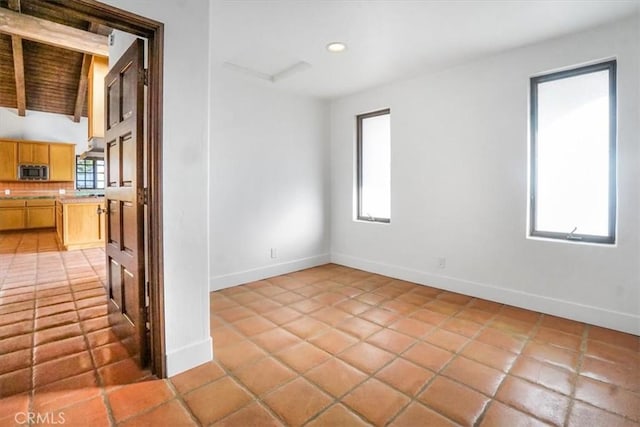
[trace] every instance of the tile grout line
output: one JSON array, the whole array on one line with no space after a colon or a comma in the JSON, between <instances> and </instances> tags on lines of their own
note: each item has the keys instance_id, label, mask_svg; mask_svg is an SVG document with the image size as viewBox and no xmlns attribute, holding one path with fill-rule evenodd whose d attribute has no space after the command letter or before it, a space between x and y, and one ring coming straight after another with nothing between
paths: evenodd
<instances>
[{"instance_id":1,"label":"tile grout line","mask_svg":"<svg viewBox=\"0 0 640 427\"><path fill-rule=\"evenodd\" d=\"M386 349L382 349L374 344L368 343L366 339L385 329L399 333L401 332L388 328L388 326L396 323L402 319L410 319L409 315L420 309L423 309L425 304L429 303L437 299L437 297L433 298L427 297L430 299L419 306L409 303L405 303L415 306L415 310L406 313L402 313L385 308L379 305L385 302L394 301L395 297L385 294L375 293L375 290L384 287L392 285L393 280L389 281L386 281L375 288L368 290L364 290L360 288L355 288L365 291L357 295L372 293L384 297L382 300L378 301L377 305L370 307L372 308L376 308L387 311L391 313L398 314L398 318L393 320L392 322L386 325L381 325L375 322L372 322L366 319L362 319L359 315L354 315L350 313L353 317L367 321L381 327L381 329L362 338L354 336L347 332L346 333L359 340L335 354L327 352L332 358L336 358L340 361L347 364L349 366L353 366L337 356L343 353L358 343L365 343L376 347L395 356L386 363L382 365L371 373L363 372L358 368L353 367L358 371L366 375L364 380L356 384L350 389L338 397L334 398L333 404L328 406L306 421L309 422L319 417L334 404L338 403L342 404L342 398L350 393L363 383L371 379L378 381L381 381L374 377L379 372L392 363L401 355L397 353L393 353ZM339 303L337 302L334 304L325 304L325 307L320 307L307 313L302 313L302 316L308 316L308 317L322 322L328 325L330 329L337 330L337 325L350 319L346 319L336 325L332 325L320 319L314 317L311 315L327 307L333 307ZM404 411L404 409L414 401L415 401L414 397L407 394L384 382L382 383L405 396L409 398L409 402L400 408L396 414L387 422L390 422L397 416ZM464 306L462 306L456 311L450 314L448 318L439 323L442 324L447 320L454 318L454 315L460 312L462 308L468 306L475 298L471 298ZM421 341L433 331L431 331L422 337L415 337L407 335L417 341L401 352L404 353ZM316 333L305 338L299 336L297 337L307 342L317 348L309 339L319 336L324 330ZM293 379L280 384L276 387L268 393L272 393L293 381ZM230 298L240 306L246 308L245 304L236 301L231 294ZM363 415L359 413L354 409L350 408L351 412L358 416L363 417ZM224 323L226 323L235 330L234 325L230 322L228 322L224 319L222 319ZM344 300L356 299L351 297L345 295L345 299L340 301L341 304ZM297 375L304 377L304 374L315 368L311 368L306 371ZM406 291L396 295L396 297L407 293L411 293L413 290L411 291ZM256 344L251 338L252 337L245 336L251 343ZM324 392L320 387L313 383L312 384ZM434 330L440 328L437 324L434 328ZM259 361L255 361L247 366L249 366L258 362ZM350 285L341 285L341 287L349 286L354 287ZM434 326L426 322L422 322L431 326ZM308 299L312 299L313 297L305 297ZM320 350L326 352L324 349L320 348ZM425 370L432 372L434 372L429 369ZM270 353L270 357L275 355ZM258 316L262 316L259 312ZM428 384L433 378L427 382ZM366 420L366 416L362 419ZM436 371L436 376L439 375ZM320 281L310 283L312 284ZM394 289L398 289L396 286ZM241 331L238 331L243 335ZM295 321L296 319L290 321ZM466 338L470 340L467 336ZM424 370L425 368L421 366ZM321 292L317 294L323 293ZM294 370L294 372L298 372Z\"/></svg>"},{"instance_id":2,"label":"tile grout line","mask_svg":"<svg viewBox=\"0 0 640 427\"><path fill-rule=\"evenodd\" d=\"M171 378L167 378L163 380L174 394L174 397L185 410L189 416L195 423L196 425L201 426L202 424L198 419L184 399L182 394L177 390L170 379ZM204 384L209 384L215 382L215 380L210 382ZM171 398L169 401L163 403L163 404L168 402L172 400ZM190 392L196 389L194 389L189 391Z\"/></svg>"},{"instance_id":3,"label":"tile grout line","mask_svg":"<svg viewBox=\"0 0 640 427\"><path fill-rule=\"evenodd\" d=\"M330 397L331 401L332 402L310 418L304 421L305 425L320 416L337 403L342 403L339 399L328 393L316 384L308 380L303 374L310 371L315 368L311 368L301 373L276 356L275 354L269 351L267 356L258 359L247 364L242 368L246 368L251 366L266 358L272 358L285 365L287 368L292 370L296 375L289 379L279 384L275 387L269 390L265 397L273 393L298 379L301 379L308 382L322 393ZM256 401L259 405L261 402L265 408L277 419L282 421L287 426L286 420L284 420L258 395L257 395L250 390L248 390L252 395L256 396ZM264 350L261 346L255 343L251 338L235 328L232 322L228 322L223 318L221 318L222 322L239 332L245 339L237 342L240 342L246 340ZM218 364L221 368L238 383L244 388L248 389L240 379L235 376L232 371L228 370L226 366L219 363ZM312 317L309 315L311 314L322 309L322 307L307 313L302 313L295 309L292 309L301 314L301 316L288 322L286 322L281 325L276 325L275 329L279 328L283 325L297 320L304 316ZM319 335L323 330L311 335L307 337L301 337L295 334L294 335L303 342L306 342L315 348L319 348L309 341L309 339ZM234 414L249 405L246 405L242 407L224 417L223 419ZM337 357L321 348L318 349L330 355L329 359ZM239 306L247 308L245 304L238 302L231 297ZM272 298L257 292L265 298L272 301ZM289 307L289 305L294 304L299 301L288 304L282 304L283 307ZM307 284L305 287L312 285L320 280ZM257 313L254 309L249 309L255 312L260 316L263 317L261 313ZM288 348L301 344L300 343L285 347ZM357 384L359 385L366 381L366 379ZM303 297L308 300L314 296L310 297ZM352 390L350 390L342 395L344 396ZM349 348L357 344L355 343L347 348ZM272 284L274 286L282 287L278 285ZM355 412L354 412L357 416L361 416ZM237 319L238 321L243 319Z\"/></svg>"},{"instance_id":4,"label":"tile grout line","mask_svg":"<svg viewBox=\"0 0 640 427\"><path fill-rule=\"evenodd\" d=\"M494 396L496 396L504 385L505 382L510 375L513 368L518 361L520 357L527 357L522 354L522 352L533 339L533 337L538 331L543 321L545 315L541 313L540 314L539 318L530 332L527 336L516 358L507 371L503 379L496 390ZM547 423L547 421L542 419L536 414L527 413L513 406L509 403L501 401L502 400L492 399L497 401L501 404L532 417L542 422ZM513 377L527 382L528 383L538 386L542 386L541 384L533 383L526 379L514 376ZM546 389L556 392L555 391L543 386ZM484 417L485 413L481 416Z\"/></svg>"},{"instance_id":5,"label":"tile grout line","mask_svg":"<svg viewBox=\"0 0 640 427\"><path fill-rule=\"evenodd\" d=\"M144 415L148 414L152 412L160 407L173 401L177 401L185 410L196 425L202 425L192 412L186 403L182 398L181 394L177 390L168 378L164 379L158 379L155 381L162 381L173 394L171 398L146 408L142 411L134 413L127 417L122 419L115 425L125 423L138 417Z\"/></svg>"},{"instance_id":6,"label":"tile grout line","mask_svg":"<svg viewBox=\"0 0 640 427\"><path fill-rule=\"evenodd\" d=\"M414 396L412 396L383 381L384 384L408 397L409 401L396 412L386 423L386 425L390 424L402 414L412 403L425 404L417 400L418 396L425 390L456 357L458 353L453 353L454 355L450 360L437 371L434 371L421 365L415 364L435 374L421 386L417 391ZM407 360L401 356L406 353L411 349L422 343L425 343L424 339L432 335L437 330L441 330L441 325L451 319L473 300L473 298L455 312L450 314L447 318L442 320L438 325L432 325L427 322L422 322L434 326L433 329L419 337L414 337L410 335L416 341L401 352L394 354L397 356L387 364L372 374L372 379L374 375L381 371L399 358ZM419 310L400 314L400 318L393 321L384 328L393 331L388 326L392 325L403 319L413 319L410 315ZM431 409L438 414L449 420L454 421L447 416L432 408ZM425 309L423 306L437 299L437 297L417 307L419 309ZM434 344L428 343L437 347L443 348ZM447 348L443 350L449 351ZM413 362L409 360L410 363L415 363Z\"/></svg>"},{"instance_id":7,"label":"tile grout line","mask_svg":"<svg viewBox=\"0 0 640 427\"><path fill-rule=\"evenodd\" d=\"M35 266L35 273L33 295L33 312L31 332L31 345L30 376L30 387L29 394L30 398L29 407L30 412L35 412L35 344L36 320L37 298L37 286L38 264L37 248L36 247ZM28 422L29 426L33 425L33 422L30 418ZM18 246L18 248L24 239L24 235L23 235Z\"/></svg>"},{"instance_id":8,"label":"tile grout line","mask_svg":"<svg viewBox=\"0 0 640 427\"><path fill-rule=\"evenodd\" d=\"M453 353L453 357L437 371L431 371L434 372L433 377L426 381L417 391L414 396L411 396L411 401L390 419L389 424L399 417L411 403L416 403L427 407L439 415L457 424L457 422L441 412L419 400L418 396L425 392L437 378L443 375L443 371L455 360L459 357L460 352L464 350L481 332L487 328L490 320L497 316L497 311L490 319L486 321L478 331L471 337L464 337L468 340L457 352ZM450 314L448 318L444 319L437 325L431 331L419 338L419 342L425 343L424 339L433 334L437 330L443 330L442 325L448 321L455 318L455 316L465 309L462 307L471 308L470 305L476 298L472 298L467 303L454 313ZM419 344L415 343L397 355L400 357L412 348ZM425 342L439 348L443 349L435 343ZM446 377L448 379L460 384L459 382L452 378ZM476 391L467 385L463 385ZM449 351L447 348L443 350ZM445 331L452 332L445 329Z\"/></svg>"},{"instance_id":9,"label":"tile grout line","mask_svg":"<svg viewBox=\"0 0 640 427\"><path fill-rule=\"evenodd\" d=\"M364 292L363 294L370 293L380 296L386 297L371 307L399 315L399 317L384 325L362 318L358 315L353 315L357 318L368 321L381 327L381 329L362 338L354 337L359 339L358 343L366 343L393 355L394 357L370 373L362 372L368 376L363 381L355 385L349 390L341 395L339 403L343 403L341 399L351 393L363 383L373 379L380 382L395 391L408 398L408 402L399 408L397 412L390 418L386 421L385 425L392 423L397 417L405 411L408 406L415 402L418 395L423 388L437 377L444 366L437 372L417 364L421 368L436 374L422 386L418 391L415 396L411 396L398 388L379 379L375 376L399 358L405 360L402 355L414 347L424 342L424 338L432 334L437 329L441 329L439 325L443 324L447 320L452 319L462 308L451 314L437 325L433 325L427 322L421 322L434 327L431 331L419 337L400 332L389 327L404 319L413 319L410 315L421 309L425 309L425 305L438 299L437 296L433 298L429 297L429 301L419 305L402 302L416 307L414 310L403 313L380 305L388 302L397 300L396 298L412 291L401 292L395 296L391 296L387 294L375 293L375 290L388 286L398 290L398 288L392 286L393 280L389 282L385 282L376 288ZM407 336L415 340L415 342L400 352L392 352L387 349L381 348L374 343L370 343L365 340L384 330L387 330ZM357 344L354 344L333 355L351 367L350 363L338 357L338 355L344 353L350 348ZM356 409L349 407L350 411L368 421L364 414L360 414ZM448 419L445 415L435 411L440 415ZM321 415L318 414L312 418L316 418ZM472 301L471 300L464 305L466 306ZM360 371L359 367L354 368Z\"/></svg>"},{"instance_id":10,"label":"tile grout line","mask_svg":"<svg viewBox=\"0 0 640 427\"><path fill-rule=\"evenodd\" d=\"M505 380L511 375L511 371L513 368L519 357L529 357L522 355L522 351L533 339L533 337L537 332L541 326L545 315L538 312L538 318L533 326L529 330L527 334L523 334L511 331L511 330L504 331L505 334L509 334L524 335L525 339L522 343L522 345L517 353L514 354L515 357L513 362L506 371L499 370L505 374L501 381L496 390L496 394L502 386ZM380 294L375 294L375 290L387 285L390 282L386 282L375 288L357 288L364 292L362 292L358 295L352 296L346 294L342 294L349 298L344 300L353 300L362 303L361 300L356 299L356 297L363 294L370 293L382 296L386 298L381 300L376 305L369 307L372 308L376 307L382 309L390 310L386 308L382 308L378 305L385 301L391 300L395 300L398 296L402 296L401 294L391 295L390 293ZM255 316L259 318L264 318L269 319L264 314L270 311L264 311L258 312L251 307L242 302L234 297L237 294L241 294L245 292L239 291L232 294L228 294L222 293L221 296L227 300L233 303L233 305L229 307L225 307L219 310L222 311L227 308L231 309L233 307L243 307L249 309L253 312L250 317ZM475 340L474 336L475 338L479 334L484 330L488 328L491 321L495 319L504 309L504 307L510 307L506 305L501 305L500 310L494 312L492 317L482 323L482 328L477 331L475 335L471 338L467 337L469 341L461 348L458 352L454 353L454 357L448 362L452 362L456 358L460 357L460 352L463 351L466 346L470 344L470 342ZM313 319L317 320L323 323L327 323L329 326L329 328L335 331L343 331L336 328L336 325L333 325L325 320L313 316L314 313L323 309L324 308L333 306L338 309L342 308L337 305L337 302L334 304L323 303L324 307L319 307L315 310L300 313L300 311L296 309L297 312L302 316L306 318ZM272 299L269 295L265 295L259 292L258 292L256 288L249 288L249 292L255 292L270 301L275 301L280 304L278 304L278 308L285 307L290 307L297 302L295 301L287 304L283 304L280 300ZM340 352L333 354L335 353L328 352L332 357L338 360L343 361L337 356L349 348L357 343L367 343L366 339L375 334L375 333L362 338L356 337L359 340L355 343L344 349ZM228 327L231 331L238 331L233 323L233 322L225 320L224 318L216 315L217 320L218 319L220 326ZM278 285L277 283L273 283L274 286L278 286L283 289L283 292L292 292L304 296L303 294L296 292L297 289L306 288L314 283L318 282L318 281L310 283L305 283L305 286L298 287L292 290ZM310 340L319 335L325 332L324 330L313 335L310 335L306 337L300 337L299 335L296 337L315 346L314 342L310 342ZM442 325L447 321L453 318L456 318L456 315L460 313L460 309L456 313L452 313L449 317L445 319L438 324L436 329L446 330ZM256 344L253 340L253 336L246 335L240 331L240 335L241 339L237 341L247 341ZM334 405L329 405L324 410L320 411L306 422L309 422L321 416L327 409ZM371 378L374 378L377 372L384 368L385 365L367 376L363 381L357 384L363 384L361 383ZM355 317L369 321L371 320L360 317L361 312L354 314L354 312L348 311L346 312L353 316ZM481 422L484 414L488 409L491 403L487 404L483 410L483 414L478 418L478 422ZM411 313L406 313L408 314L401 315L399 319L395 319L390 325L400 320L400 318L410 318ZM376 322L371 322L381 327L380 330L389 329L389 325L382 325ZM290 322L285 322L281 324L275 324L278 325L274 328L282 328L285 324ZM388 363L393 363L391 362L401 355L392 351L391 353L395 353L395 357ZM340 284L343 286L352 286L352 282ZM402 408L396 413L396 417L402 413L404 409ZM546 389L548 388L541 384L531 383ZM272 352L268 352L268 357L275 357ZM336 401L334 398L334 403L337 402L342 403L339 396ZM445 364L438 372L442 372L446 368ZM525 378L522 378L522 381L530 383L530 381ZM354 389L351 389L343 394L342 396L346 395ZM352 413L359 415L356 410L351 410L351 414ZM403 353L410 349L413 346L411 346L404 350L403 349ZM257 362L257 360L248 364L247 367ZM308 299L312 299L315 294L314 294L309 297L304 297ZM297 375L304 377L306 372ZM410 301L402 300L398 300L404 302L411 303ZM553 343L545 343L554 347ZM375 343L369 343L379 348ZM468 309L470 302L465 305ZM271 390L272 392L280 387L276 387L275 389ZM332 288L326 291L336 290ZM519 320L516 316L513 320ZM235 320L238 321L243 320L240 318ZM527 412L526 411L527 416L532 415ZM419 306L420 307L424 308L424 304ZM397 391L394 386L390 387ZM482 364L486 366L484 363L475 361ZM504 404L505 406L510 407L508 404ZM262 349L262 348L258 343L258 347ZM490 400L495 400L492 396ZM210 314L214 315L213 310ZM348 333L349 337L353 334ZM533 415L534 419L538 416ZM551 391L556 392L555 390L551 389ZM357 385L353 387L357 389ZM497 330L502 331L501 328ZM319 348L324 351L322 347ZM436 373L436 375L442 375L440 374ZM279 385L282 386L287 383ZM421 341L424 337L420 338ZM435 333L432 330L431 333ZM453 378L452 381L456 381ZM404 394L401 390L400 392ZM411 398L415 401L413 397ZM384 349L382 350L389 351ZM258 359L262 360L263 358ZM415 343L412 345L416 345ZM455 331L452 332L456 333ZM516 410L520 411L519 409Z\"/></svg>"},{"instance_id":11,"label":"tile grout line","mask_svg":"<svg viewBox=\"0 0 640 427\"><path fill-rule=\"evenodd\" d=\"M508 377L515 364L522 355L522 352L528 343L537 332L542 322L543 315L539 315L537 321L530 330L524 343L513 362L506 371L502 371L504 374L503 378L501 379L492 396L490 396L490 401L485 406L476 420L475 426L479 426L482 422L489 408L496 399L498 392ZM499 311L498 310L490 320L492 323L504 309L507 306L503 304ZM483 330L489 327L489 320ZM500 403L504 403L499 401Z\"/></svg>"},{"instance_id":12,"label":"tile grout line","mask_svg":"<svg viewBox=\"0 0 640 427\"><path fill-rule=\"evenodd\" d=\"M394 280L389 280L391 281L386 281L371 289L365 290L356 286L356 288L364 291L357 295L358 296L369 293L371 293L385 298L379 301L375 306L371 306L370 308L378 308L399 315L397 319L394 319L390 324L386 325L381 325L375 322L372 322L366 319L362 319L359 315L353 315L353 313L348 313L354 317L363 320L367 321L381 327L381 329L362 338L355 336L348 332L345 332L349 335L352 336L358 340L351 345L342 350L338 353L334 354L327 352L332 358L336 358L340 361L347 364L349 366L353 366L349 363L344 361L340 358L338 356L359 343L365 343L370 345L374 345L376 348L380 348L374 344L368 343L366 339L382 330L387 329L393 331L395 331L388 328L388 326L397 322L402 319L409 318L409 314L423 308L424 304L431 302L438 298L428 298L430 300L419 306L415 306L416 310L409 312L403 314L396 311L390 310L385 307L380 307L381 303L392 301L396 299L392 296L385 294L375 293L375 290L382 288L382 287L391 286ZM342 404L342 398L350 393L363 383L371 379L379 381L375 376L378 372L382 370L389 365L400 356L398 353L394 353L390 352L386 349L380 349L391 354L394 354L394 357L390 360L371 373L363 372L358 368L354 367L357 371L361 372L367 376L362 381L356 384L350 389L344 393L340 396L335 398L333 403L317 413L306 422L309 422L314 419L319 417L334 404L338 403ZM320 321L328 325L330 329L338 330L337 325L351 319L346 319L341 322L339 322L335 325L328 324L328 323L320 319L313 317L312 314L321 310L327 307L334 307L338 302L334 304L324 304L325 307L318 307L317 309L309 311L308 313L301 313L302 316L306 316L313 319ZM409 402L404 406L400 408L396 415L396 416L402 412L407 405L408 405L413 401L413 397L409 396L405 393L383 382L383 384L389 386L394 390L399 391L403 395L409 397ZM312 342L309 342L309 339L313 338L320 335L322 331L318 331L318 333L309 336L305 338L299 336L297 337L317 348ZM294 380L291 380L281 384L277 387L268 393L272 393ZM226 298L230 298L238 304L238 305L246 308L246 306L242 303L233 298L233 294ZM352 297L342 294L346 297L339 302L341 303L347 300L355 300L356 296ZM340 287L350 286L351 288L353 284L359 282L357 281L350 284L341 284ZM361 417L363 416L355 410L350 408L351 412ZM305 373L313 369L312 367L306 371L297 375L304 377ZM461 310L461 308L454 313L451 313L447 319L453 318L453 315ZM313 298L313 296L323 293L324 292L320 292L309 297L304 297L308 300ZM414 343L402 352L405 352L415 345L417 345L417 342ZM225 319L221 319L230 326L235 329L234 325L229 323ZM306 285L308 286L322 281L324 280L318 280L316 281ZM396 294L396 298L397 297L408 292L407 291ZM249 337L245 336L249 341L255 344ZM421 340L421 338L411 337L416 340ZM465 306L469 304L473 299L471 299ZM316 384L312 383L315 387L319 387ZM324 349L320 348L321 351L326 352ZM391 287L399 290L398 287ZM275 356L275 355L270 353L270 356ZM287 305L295 304L295 302ZM296 318L290 322L297 320ZM325 392L320 387L319 389ZM432 370L426 369L430 372ZM262 315L259 312L258 315ZM443 321L440 323L444 323L444 319ZM254 363L258 363L255 360ZM366 417L362 418L366 420ZM244 335L241 331L239 332ZM332 290L327 290L328 292ZM409 293L412 291L408 291ZM298 372L294 370L294 372Z\"/></svg>"},{"instance_id":13,"label":"tile grout line","mask_svg":"<svg viewBox=\"0 0 640 427\"><path fill-rule=\"evenodd\" d=\"M568 427L573 408L575 404L575 397L580 374L587 346L587 339L590 327L586 323L582 333L578 362L576 366L576 371L572 377L569 406L566 413L565 418L563 425Z\"/></svg>"},{"instance_id":14,"label":"tile grout line","mask_svg":"<svg viewBox=\"0 0 640 427\"><path fill-rule=\"evenodd\" d=\"M330 355L330 358L321 364L327 363L332 358L344 363L365 375L364 379L358 382L352 387L338 396L334 396L320 387L319 385L311 381L304 376L304 374L316 368L313 367L298 375L324 393L331 397L332 402L305 421L303 425L307 425L323 415L332 407L339 404L339 405L346 406L350 412L352 414L368 424L375 425L375 423L367 418L356 410L343 403L342 399L348 395L361 385L372 379L375 373L382 369L393 361L395 357L371 373L365 372L349 363L338 357L339 354L342 354L360 343L367 343L365 339L380 331L377 331L361 338L341 329L337 327L339 324L347 321L353 318L357 318L363 320L358 315L342 310L352 316L333 325L310 315L328 307L334 307L339 303L350 300L356 300L354 295L354 297L342 294L346 298L333 304L323 304L324 306L312 311L302 314L323 323L329 326L329 329L340 331L356 339L356 341L335 354L329 352L309 341L311 339L317 337L326 332L325 330L319 331L315 334L310 335L302 340ZM347 284L340 284L340 287L354 287L353 284L358 282L358 281ZM372 291L365 291L358 295L371 292ZM377 288L384 286L389 282L384 283ZM311 283L317 283L324 280L319 280ZM312 299L315 295L307 298L307 300ZM380 326L382 326L374 322L369 322ZM367 311L375 306L372 305ZM361 301L363 304L370 305ZM387 301L387 299L383 299L382 301ZM328 290L325 292L329 292L332 290ZM323 293L322 291L316 295ZM358 289L363 289L355 287Z\"/></svg>"},{"instance_id":15,"label":"tile grout line","mask_svg":"<svg viewBox=\"0 0 640 427\"><path fill-rule=\"evenodd\" d=\"M80 316L75 293L71 281L66 261L62 256L65 272L72 296L75 309L78 320L78 324L82 333L93 368L93 372L96 383L100 391L100 396L106 412L108 420L111 426L116 426L115 419L107 394L105 386L98 372L97 364L84 326ZM86 259L83 252L83 257Z\"/></svg>"}]
</instances>

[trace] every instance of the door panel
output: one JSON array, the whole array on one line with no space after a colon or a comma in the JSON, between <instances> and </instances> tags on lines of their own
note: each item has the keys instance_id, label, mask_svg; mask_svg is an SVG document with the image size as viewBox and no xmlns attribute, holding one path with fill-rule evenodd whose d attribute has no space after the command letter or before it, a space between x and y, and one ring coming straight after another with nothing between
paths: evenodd
<instances>
[{"instance_id":1,"label":"door panel","mask_svg":"<svg viewBox=\"0 0 640 427\"><path fill-rule=\"evenodd\" d=\"M121 240L119 213L118 201L114 200L109 200L107 204L108 208L107 212L108 212L106 229L107 237L107 244L119 249Z\"/></svg>"},{"instance_id":2,"label":"door panel","mask_svg":"<svg viewBox=\"0 0 640 427\"><path fill-rule=\"evenodd\" d=\"M112 80L110 85L109 83L105 89L106 97L106 112L107 124L109 128L115 126L120 120L120 93L119 80ZM105 82L107 82L109 78L105 78Z\"/></svg>"},{"instance_id":3,"label":"door panel","mask_svg":"<svg viewBox=\"0 0 640 427\"><path fill-rule=\"evenodd\" d=\"M123 304L124 308L123 312L135 325L141 321L139 317L141 313L137 309L140 303L138 294L135 289L135 275L126 269L123 269L122 276L123 276L124 288L125 292Z\"/></svg>"},{"instance_id":4,"label":"door panel","mask_svg":"<svg viewBox=\"0 0 640 427\"><path fill-rule=\"evenodd\" d=\"M113 141L109 141L106 145L105 161L106 169L106 188L112 188L117 185L119 178L120 162L118 150L118 145L114 139Z\"/></svg>"},{"instance_id":5,"label":"door panel","mask_svg":"<svg viewBox=\"0 0 640 427\"><path fill-rule=\"evenodd\" d=\"M110 309L110 321L115 332L142 367L148 362L148 337L146 323L143 232L144 228L143 216L144 210L142 194L143 190L143 104L144 100L143 73L143 40L137 40L118 61L105 78L105 103L107 128L105 133L106 147L105 159L107 173L105 197L108 210L106 254L109 266L107 284L111 298Z\"/></svg>"},{"instance_id":6,"label":"door panel","mask_svg":"<svg viewBox=\"0 0 640 427\"><path fill-rule=\"evenodd\" d=\"M135 181L136 167L137 166L132 160L136 158L135 154L136 150L136 145L135 140L130 135L126 135L121 138L121 166L120 179L121 177L120 185L123 187L131 187Z\"/></svg>"},{"instance_id":7,"label":"door panel","mask_svg":"<svg viewBox=\"0 0 640 427\"><path fill-rule=\"evenodd\" d=\"M136 220L136 215L137 213L134 204L126 202L121 204L121 224L123 229L121 250L126 254L131 255L135 254L137 241L134 238L137 225Z\"/></svg>"},{"instance_id":8,"label":"door panel","mask_svg":"<svg viewBox=\"0 0 640 427\"><path fill-rule=\"evenodd\" d=\"M110 282L111 286L109 290L109 295L113 303L118 307L122 307L122 292L121 285L122 281L121 274L121 265L109 257L109 270Z\"/></svg>"}]
</instances>

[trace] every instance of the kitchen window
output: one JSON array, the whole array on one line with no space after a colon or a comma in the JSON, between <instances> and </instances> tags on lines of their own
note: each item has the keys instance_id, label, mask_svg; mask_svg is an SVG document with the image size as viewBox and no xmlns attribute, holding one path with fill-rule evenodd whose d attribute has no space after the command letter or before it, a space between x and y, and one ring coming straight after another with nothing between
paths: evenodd
<instances>
[{"instance_id":1,"label":"kitchen window","mask_svg":"<svg viewBox=\"0 0 640 427\"><path fill-rule=\"evenodd\" d=\"M530 236L598 243L614 243L616 227L616 60L543 75L531 78L531 92L530 215Z\"/></svg>"},{"instance_id":2,"label":"kitchen window","mask_svg":"<svg viewBox=\"0 0 640 427\"><path fill-rule=\"evenodd\" d=\"M386 109L357 116L357 219L376 222L389 223L390 219L390 110Z\"/></svg>"},{"instance_id":3,"label":"kitchen window","mask_svg":"<svg viewBox=\"0 0 640 427\"><path fill-rule=\"evenodd\" d=\"M82 159L78 155L76 158L76 189L105 189L105 167L103 159L88 158Z\"/></svg>"}]
</instances>

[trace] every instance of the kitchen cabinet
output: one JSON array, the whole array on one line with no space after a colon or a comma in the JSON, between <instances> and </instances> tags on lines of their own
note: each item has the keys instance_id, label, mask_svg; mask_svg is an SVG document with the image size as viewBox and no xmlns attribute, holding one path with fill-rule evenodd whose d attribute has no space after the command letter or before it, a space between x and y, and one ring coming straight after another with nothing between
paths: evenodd
<instances>
[{"instance_id":1,"label":"kitchen cabinet","mask_svg":"<svg viewBox=\"0 0 640 427\"><path fill-rule=\"evenodd\" d=\"M49 182L62 181L73 182L75 179L75 144L55 143L0 139L0 181L19 181L18 170L18 165L23 164L48 165L49 169Z\"/></svg>"},{"instance_id":2,"label":"kitchen cabinet","mask_svg":"<svg viewBox=\"0 0 640 427\"><path fill-rule=\"evenodd\" d=\"M49 181L74 181L75 175L75 144L50 144L49 148L50 152L49 175Z\"/></svg>"},{"instance_id":3,"label":"kitchen cabinet","mask_svg":"<svg viewBox=\"0 0 640 427\"><path fill-rule=\"evenodd\" d=\"M0 231L24 229L26 224L25 221L25 215L26 205L25 200L0 200Z\"/></svg>"},{"instance_id":4,"label":"kitchen cabinet","mask_svg":"<svg viewBox=\"0 0 640 427\"><path fill-rule=\"evenodd\" d=\"M98 209L104 209L104 202L103 198L80 198L76 199L63 199L58 201L56 207L56 220L57 234L61 244L67 250L82 249L98 247L103 247L105 244L105 214L99 213Z\"/></svg>"},{"instance_id":5,"label":"kitchen cabinet","mask_svg":"<svg viewBox=\"0 0 640 427\"><path fill-rule=\"evenodd\" d=\"M49 144L45 143L27 142L18 142L18 164L32 164L49 165Z\"/></svg>"},{"instance_id":6,"label":"kitchen cabinet","mask_svg":"<svg viewBox=\"0 0 640 427\"><path fill-rule=\"evenodd\" d=\"M0 200L0 230L13 230L43 228L51 228L55 226L55 199L8 199L6 200Z\"/></svg>"},{"instance_id":7,"label":"kitchen cabinet","mask_svg":"<svg viewBox=\"0 0 640 427\"><path fill-rule=\"evenodd\" d=\"M26 200L26 218L25 220L26 228L30 229L35 228L51 228L55 226L55 200L51 199L46 200Z\"/></svg>"},{"instance_id":8,"label":"kitchen cabinet","mask_svg":"<svg viewBox=\"0 0 640 427\"><path fill-rule=\"evenodd\" d=\"M0 140L0 181L14 181L18 178L17 175L17 141Z\"/></svg>"},{"instance_id":9,"label":"kitchen cabinet","mask_svg":"<svg viewBox=\"0 0 640 427\"><path fill-rule=\"evenodd\" d=\"M88 113L88 139L97 138L103 138L105 130L104 97L104 79L108 72L108 58L93 56L90 67L88 77L88 95L87 99Z\"/></svg>"}]
</instances>

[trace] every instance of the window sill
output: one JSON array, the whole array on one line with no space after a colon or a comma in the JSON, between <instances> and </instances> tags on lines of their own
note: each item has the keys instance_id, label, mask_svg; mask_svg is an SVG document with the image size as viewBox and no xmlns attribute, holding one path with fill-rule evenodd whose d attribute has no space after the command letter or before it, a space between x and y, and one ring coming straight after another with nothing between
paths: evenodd
<instances>
[{"instance_id":1,"label":"window sill","mask_svg":"<svg viewBox=\"0 0 640 427\"><path fill-rule=\"evenodd\" d=\"M606 248L617 248L617 242L610 243L600 242L594 242L578 240L556 238L548 237L527 235L525 239L529 240L547 242L553 243L568 244L582 246L592 246Z\"/></svg>"},{"instance_id":2,"label":"window sill","mask_svg":"<svg viewBox=\"0 0 640 427\"><path fill-rule=\"evenodd\" d=\"M357 218L353 220L353 221L357 223L376 224L383 225L390 225L391 221L390 220L386 221L373 220L361 219Z\"/></svg>"}]
</instances>

